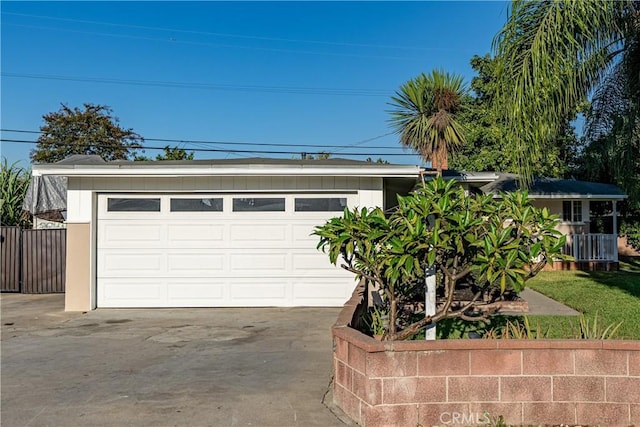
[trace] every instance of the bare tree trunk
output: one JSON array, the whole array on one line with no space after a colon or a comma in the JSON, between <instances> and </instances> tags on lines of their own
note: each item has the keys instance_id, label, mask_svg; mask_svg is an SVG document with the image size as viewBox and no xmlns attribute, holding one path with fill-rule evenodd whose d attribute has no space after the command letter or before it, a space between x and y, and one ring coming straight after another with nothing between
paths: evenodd
<instances>
[{"instance_id":1,"label":"bare tree trunk","mask_svg":"<svg viewBox=\"0 0 640 427\"><path fill-rule=\"evenodd\" d=\"M397 303L395 296L390 302L389 323L389 335L395 337L396 333Z\"/></svg>"}]
</instances>

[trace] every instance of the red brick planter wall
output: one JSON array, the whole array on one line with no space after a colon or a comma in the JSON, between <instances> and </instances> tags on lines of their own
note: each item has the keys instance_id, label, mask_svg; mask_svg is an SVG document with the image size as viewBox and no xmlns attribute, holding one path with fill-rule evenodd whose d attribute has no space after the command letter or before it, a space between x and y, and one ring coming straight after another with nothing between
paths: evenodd
<instances>
[{"instance_id":1,"label":"red brick planter wall","mask_svg":"<svg viewBox=\"0 0 640 427\"><path fill-rule=\"evenodd\" d=\"M403 426L470 425L487 423L485 413L495 416L502 415L509 425L550 424L625 426L640 423L640 341L607 340L603 341L573 340L450 340L395 342L380 342L349 327L361 298L361 289L356 289L352 298L345 306L333 328L334 348L334 401L346 414L363 426Z\"/></svg>"}]
</instances>

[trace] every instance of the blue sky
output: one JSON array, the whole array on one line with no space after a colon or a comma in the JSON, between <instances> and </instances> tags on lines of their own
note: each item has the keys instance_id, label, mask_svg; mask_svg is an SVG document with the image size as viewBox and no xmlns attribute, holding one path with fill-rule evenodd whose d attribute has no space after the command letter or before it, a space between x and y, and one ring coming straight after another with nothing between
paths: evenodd
<instances>
[{"instance_id":1,"label":"blue sky","mask_svg":"<svg viewBox=\"0 0 640 427\"><path fill-rule=\"evenodd\" d=\"M507 3L501 2L47 2L1 2L1 125L3 129L38 130L46 113L58 110L62 102L72 107L88 103L109 105L124 127L131 128L146 138L210 141L219 143L180 143L183 148L223 149L219 152L196 152L196 158L273 157L293 158L294 154L273 151L309 152L330 151L334 156L358 159L383 157L393 163L420 164L420 159L399 148L397 135L388 135L389 99L401 84L420 73L439 68L464 75L469 80L474 75L468 62L473 55L490 53L492 39L506 19ZM2 157L27 164L32 144L2 142ZM4 132L2 139L36 140L37 135ZM224 150L260 150L272 153L231 153ZM147 146L164 146L164 142L146 141ZM146 155L156 156L157 152L148 149ZM262 146L253 144L284 144L280 146Z\"/></svg>"}]
</instances>

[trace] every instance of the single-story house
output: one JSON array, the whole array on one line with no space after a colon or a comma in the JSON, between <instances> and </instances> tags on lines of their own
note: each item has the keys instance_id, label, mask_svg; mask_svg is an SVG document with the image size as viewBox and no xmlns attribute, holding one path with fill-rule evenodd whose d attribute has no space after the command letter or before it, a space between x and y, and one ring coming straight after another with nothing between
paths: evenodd
<instances>
[{"instance_id":1,"label":"single-story house","mask_svg":"<svg viewBox=\"0 0 640 427\"><path fill-rule=\"evenodd\" d=\"M617 268L618 262L617 203L627 198L623 191L615 185L569 179L547 178L535 178L528 189L528 193L533 205L539 208L546 208L560 219L557 229L567 236L566 243L563 252L574 260L566 262L555 261L553 268L558 269L604 269ZM444 179L455 179L467 190L472 193L492 194L496 197L500 197L500 193L518 190L518 175L492 172L464 172L449 170L443 173ZM614 233L609 234L592 232L590 213L590 204L596 201L611 202L613 226ZM427 179L434 175L426 175Z\"/></svg>"},{"instance_id":2,"label":"single-story house","mask_svg":"<svg viewBox=\"0 0 640 427\"><path fill-rule=\"evenodd\" d=\"M421 167L383 164L340 159L315 160L251 159L144 162L121 161L101 163L80 158L73 163L33 165L33 176L67 176L67 254L65 310L83 311L101 307L213 307L236 306L341 306L350 294L355 284L353 275L329 263L326 255L316 249L318 238L311 234L316 226L341 213L345 207L389 206L395 202L397 193L407 193L416 185Z\"/></svg>"},{"instance_id":3,"label":"single-story house","mask_svg":"<svg viewBox=\"0 0 640 427\"><path fill-rule=\"evenodd\" d=\"M529 195L533 200L533 205L539 208L546 207L551 213L559 216L560 222L557 228L568 237L563 252L573 257L575 261L567 262L555 262L555 269L561 269L586 268L586 269L599 268L608 269L618 267L617 203L627 198L621 189L614 185L569 179L547 178L535 178L529 189ZM595 201L602 201L611 202L613 234L591 233L590 203ZM518 188L518 176L511 174L500 174L498 179L483 186L481 190L486 193L512 192Z\"/></svg>"},{"instance_id":4,"label":"single-story house","mask_svg":"<svg viewBox=\"0 0 640 427\"><path fill-rule=\"evenodd\" d=\"M398 196L410 192L420 180L433 176L434 171L417 166L382 164L342 159L304 160L249 158L245 159L144 162L120 161L103 163L90 156L79 156L68 162L33 166L34 177L57 176L67 178L67 252L65 309L86 311L94 308L269 306L341 306L355 287L353 275L329 263L327 256L316 249L318 238L311 234L316 226L341 213L345 207L394 207ZM569 236L565 251L579 262L617 263L617 235L591 234L589 228L589 202L595 200L607 200L613 202L614 216L616 203L626 197L616 186L571 180L536 179L529 191L536 206L548 208L563 219L558 228ZM498 193L516 189L516 175L492 173L445 171L445 179L455 179L470 192Z\"/></svg>"}]
</instances>

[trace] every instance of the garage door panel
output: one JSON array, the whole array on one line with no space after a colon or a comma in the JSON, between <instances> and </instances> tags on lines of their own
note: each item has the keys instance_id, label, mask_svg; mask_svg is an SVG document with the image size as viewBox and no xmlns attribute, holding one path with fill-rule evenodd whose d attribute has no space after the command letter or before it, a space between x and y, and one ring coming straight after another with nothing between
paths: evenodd
<instances>
[{"instance_id":1,"label":"garage door panel","mask_svg":"<svg viewBox=\"0 0 640 427\"><path fill-rule=\"evenodd\" d=\"M223 254L197 252L175 253L172 251L167 254L167 275L181 274L180 275L197 277L201 276L214 277L213 274L218 274L225 269L225 255Z\"/></svg>"},{"instance_id":2,"label":"garage door panel","mask_svg":"<svg viewBox=\"0 0 640 427\"><path fill-rule=\"evenodd\" d=\"M323 220L309 224L293 224L292 229L293 243L298 246L309 247L309 244L315 244L319 241L319 237L312 234L314 232L315 226L324 224Z\"/></svg>"},{"instance_id":3,"label":"garage door panel","mask_svg":"<svg viewBox=\"0 0 640 427\"><path fill-rule=\"evenodd\" d=\"M293 287L293 296L296 301L304 302L304 305L338 305L343 304L350 295L352 290L357 285L351 276L351 287L345 287L343 283L338 283L327 281L322 277L308 278L303 282L294 282Z\"/></svg>"},{"instance_id":4,"label":"garage door panel","mask_svg":"<svg viewBox=\"0 0 640 427\"><path fill-rule=\"evenodd\" d=\"M167 296L170 301L179 301L190 306L197 306L207 302L215 302L220 303L224 298L224 291L226 286L226 282L218 280L216 281L208 279L198 279L194 278L189 280L170 278L166 279L167 287Z\"/></svg>"},{"instance_id":5,"label":"garage door panel","mask_svg":"<svg viewBox=\"0 0 640 427\"><path fill-rule=\"evenodd\" d=\"M230 242L247 242L245 241L254 242L275 242L287 240L287 232L288 224L283 224L245 223L247 224L230 224Z\"/></svg>"},{"instance_id":6,"label":"garage door panel","mask_svg":"<svg viewBox=\"0 0 640 427\"><path fill-rule=\"evenodd\" d=\"M309 251L306 253L296 253L292 254L293 266L294 269L298 269L319 268L325 270L334 270L336 267L328 261L327 255L313 251ZM321 262L325 260L328 262Z\"/></svg>"},{"instance_id":7,"label":"garage door panel","mask_svg":"<svg viewBox=\"0 0 640 427\"><path fill-rule=\"evenodd\" d=\"M241 301L245 304L251 300L260 303L262 300L262 305L269 305L268 302L276 300L281 301L287 299L287 281L280 279L257 278L255 279L244 279L234 280L231 290L231 296L232 300Z\"/></svg>"},{"instance_id":8,"label":"garage door panel","mask_svg":"<svg viewBox=\"0 0 640 427\"><path fill-rule=\"evenodd\" d=\"M353 278L353 274L340 267L340 262L338 265L334 265L328 262L328 256L321 254L292 254L292 261L293 265L291 271L292 276L308 278L307 277L319 276L326 279L343 277L347 279Z\"/></svg>"},{"instance_id":9,"label":"garage door panel","mask_svg":"<svg viewBox=\"0 0 640 427\"><path fill-rule=\"evenodd\" d=\"M128 278L121 279L115 278L103 278L101 284L100 291L98 295L98 305L102 307L150 307L157 306L165 300L164 286L161 280L153 279L136 278L132 280Z\"/></svg>"},{"instance_id":10,"label":"garage door panel","mask_svg":"<svg viewBox=\"0 0 640 427\"><path fill-rule=\"evenodd\" d=\"M99 229L99 235L102 236L101 243L101 247L110 248L118 248L137 247L141 248L156 247L163 237L162 224L145 224L145 222L129 224L120 224L114 221L101 221Z\"/></svg>"},{"instance_id":11,"label":"garage door panel","mask_svg":"<svg viewBox=\"0 0 640 427\"><path fill-rule=\"evenodd\" d=\"M169 247L207 247L222 243L224 244L224 225L200 224L167 224L168 234L168 239Z\"/></svg>"},{"instance_id":12,"label":"garage door panel","mask_svg":"<svg viewBox=\"0 0 640 427\"><path fill-rule=\"evenodd\" d=\"M275 253L272 251L267 252L252 252L234 253L230 254L230 263L231 271L236 272L240 272L240 275L247 274L258 271L286 270L288 254L286 253Z\"/></svg>"},{"instance_id":13,"label":"garage door panel","mask_svg":"<svg viewBox=\"0 0 640 427\"><path fill-rule=\"evenodd\" d=\"M112 250L108 252L103 250L101 256L101 260L100 267L98 272L101 277L124 277L128 276L137 277L148 275L150 273L157 273L164 270L165 256L162 251L141 253L139 252L125 252Z\"/></svg>"}]
</instances>

